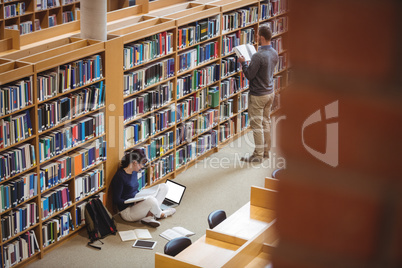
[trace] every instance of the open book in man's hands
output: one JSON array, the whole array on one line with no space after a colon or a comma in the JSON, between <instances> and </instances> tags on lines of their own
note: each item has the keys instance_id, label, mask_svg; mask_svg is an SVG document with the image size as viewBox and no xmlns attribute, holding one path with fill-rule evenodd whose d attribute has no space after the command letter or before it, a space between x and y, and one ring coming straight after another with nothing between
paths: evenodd
<instances>
[{"instance_id":1,"label":"open book in man's hands","mask_svg":"<svg viewBox=\"0 0 402 268\"><path fill-rule=\"evenodd\" d=\"M242 56L244 57L246 61L250 61L253 54L256 53L256 50L254 46L249 44L245 44L241 45L234 47L234 51L235 51L237 56L239 57Z\"/></svg>"},{"instance_id":2,"label":"open book in man's hands","mask_svg":"<svg viewBox=\"0 0 402 268\"><path fill-rule=\"evenodd\" d=\"M188 230L182 227L175 227L166 230L160 234L160 236L170 241L171 240L178 237L188 237L194 235L195 233Z\"/></svg>"}]
</instances>

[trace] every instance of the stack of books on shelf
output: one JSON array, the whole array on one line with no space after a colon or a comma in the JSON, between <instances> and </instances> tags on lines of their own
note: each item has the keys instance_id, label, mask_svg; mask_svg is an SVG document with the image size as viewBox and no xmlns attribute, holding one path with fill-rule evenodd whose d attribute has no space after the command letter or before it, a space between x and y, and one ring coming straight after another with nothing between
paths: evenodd
<instances>
[{"instance_id":1,"label":"stack of books on shelf","mask_svg":"<svg viewBox=\"0 0 402 268\"><path fill-rule=\"evenodd\" d=\"M71 213L67 211L53 218L42 225L42 238L43 246L44 248L51 244L52 244L58 241L62 238L66 236L72 231L74 230L74 226L72 218Z\"/></svg>"},{"instance_id":2,"label":"stack of books on shelf","mask_svg":"<svg viewBox=\"0 0 402 268\"><path fill-rule=\"evenodd\" d=\"M151 36L142 40L131 43L124 45L124 69L126 70L138 65L145 63L173 52L173 33L164 31L156 35Z\"/></svg>"},{"instance_id":3,"label":"stack of books on shelf","mask_svg":"<svg viewBox=\"0 0 402 268\"><path fill-rule=\"evenodd\" d=\"M180 50L215 37L218 36L220 29L220 20L219 15L208 18L200 20L185 26L180 27L178 30L178 49Z\"/></svg>"},{"instance_id":4,"label":"stack of books on shelf","mask_svg":"<svg viewBox=\"0 0 402 268\"><path fill-rule=\"evenodd\" d=\"M223 23L222 30L222 34L232 31L237 29L257 22L258 20L257 13L258 15L258 7L256 6L250 6L235 11L223 14L222 25Z\"/></svg>"},{"instance_id":5,"label":"stack of books on shelf","mask_svg":"<svg viewBox=\"0 0 402 268\"><path fill-rule=\"evenodd\" d=\"M175 62L173 58L169 58L161 61L162 62L153 63L145 67L135 71L129 72L124 74L124 86L123 91L125 96L129 95L144 89L151 86L155 84L163 81L173 76L174 76L174 62Z\"/></svg>"},{"instance_id":6,"label":"stack of books on shelf","mask_svg":"<svg viewBox=\"0 0 402 268\"><path fill-rule=\"evenodd\" d=\"M153 89L151 89L144 93L135 96L129 99L124 101L124 121L126 122L132 120L136 117L145 113L155 110L168 104L173 100L173 83L170 81L165 84L159 85Z\"/></svg>"},{"instance_id":7,"label":"stack of books on shelf","mask_svg":"<svg viewBox=\"0 0 402 268\"><path fill-rule=\"evenodd\" d=\"M75 201L78 201L89 195L90 195L96 192L100 189L105 185L105 177L103 165L100 165L99 168L95 169L92 170L79 175L75 179Z\"/></svg>"},{"instance_id":8,"label":"stack of books on shelf","mask_svg":"<svg viewBox=\"0 0 402 268\"><path fill-rule=\"evenodd\" d=\"M39 243L34 231L30 230L22 234L16 239L9 242L3 245L3 256L4 268L13 266L34 255L40 250Z\"/></svg>"}]
</instances>

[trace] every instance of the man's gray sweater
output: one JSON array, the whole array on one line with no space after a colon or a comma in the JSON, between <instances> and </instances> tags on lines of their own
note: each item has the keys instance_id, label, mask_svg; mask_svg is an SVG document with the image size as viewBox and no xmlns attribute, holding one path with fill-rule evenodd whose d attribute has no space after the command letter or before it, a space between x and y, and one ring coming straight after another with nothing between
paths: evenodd
<instances>
[{"instance_id":1,"label":"man's gray sweater","mask_svg":"<svg viewBox=\"0 0 402 268\"><path fill-rule=\"evenodd\" d=\"M243 72L250 83L249 90L250 88L250 94L256 96L260 96L272 93L273 91L273 76L275 67L278 62L278 54L275 49L273 49L271 45L266 46L261 46L258 51L252 56L249 66L245 61L242 65Z\"/></svg>"}]
</instances>

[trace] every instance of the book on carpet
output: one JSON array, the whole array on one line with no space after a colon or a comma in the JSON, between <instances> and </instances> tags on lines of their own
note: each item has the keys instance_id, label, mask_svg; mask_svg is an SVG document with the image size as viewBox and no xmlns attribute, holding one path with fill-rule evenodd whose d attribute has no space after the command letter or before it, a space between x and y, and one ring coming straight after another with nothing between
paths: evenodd
<instances>
[{"instance_id":1,"label":"book on carpet","mask_svg":"<svg viewBox=\"0 0 402 268\"><path fill-rule=\"evenodd\" d=\"M234 51L235 51L237 56L239 57L242 56L244 57L246 61L250 61L252 56L252 55L256 53L256 50L254 46L249 44L244 44L242 45L241 45L234 47Z\"/></svg>"},{"instance_id":2,"label":"book on carpet","mask_svg":"<svg viewBox=\"0 0 402 268\"><path fill-rule=\"evenodd\" d=\"M194 235L195 233L188 230L183 227L175 227L166 230L160 234L160 236L170 241L171 240L178 237L188 237Z\"/></svg>"},{"instance_id":3,"label":"book on carpet","mask_svg":"<svg viewBox=\"0 0 402 268\"><path fill-rule=\"evenodd\" d=\"M133 229L135 230L120 231L118 232L120 236L122 241L126 241L142 239L152 239L152 235L150 233L148 229Z\"/></svg>"}]
</instances>

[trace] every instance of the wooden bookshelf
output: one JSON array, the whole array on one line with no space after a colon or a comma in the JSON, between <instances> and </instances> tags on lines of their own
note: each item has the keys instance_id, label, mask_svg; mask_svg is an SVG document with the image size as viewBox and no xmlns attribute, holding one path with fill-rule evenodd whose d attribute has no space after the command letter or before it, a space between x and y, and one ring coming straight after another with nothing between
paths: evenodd
<instances>
[{"instance_id":1,"label":"wooden bookshelf","mask_svg":"<svg viewBox=\"0 0 402 268\"><path fill-rule=\"evenodd\" d=\"M137 0L137 5L128 7L128 0L114 1L113 5L120 5L122 9L109 12L107 16L107 41L86 40L79 38L79 20L69 23L52 27L30 34L19 36L18 31L5 29L5 18L0 19L0 30L6 38L0 41L0 88L27 78L32 78L33 103L4 115L0 119L17 116L28 111L32 124L32 135L5 148L0 148L0 154L25 144L34 147L36 163L29 167L0 181L0 187L32 173L40 174L43 167L65 156L72 156L78 149L82 149L100 138L107 142L107 160L102 160L85 171L71 174L68 179L41 192L39 187L36 194L17 204L17 209L35 202L39 215L38 221L26 230L35 232L39 245L39 250L16 266L22 266L35 259L44 257L45 253L63 243L78 233L83 226L77 223L76 209L93 195L100 192L105 193L105 202L110 210L113 210L110 188L111 179L118 168L118 164L125 150L153 144L153 140L163 135L173 135L173 145L151 160L145 183L148 186L164 182L167 178L173 178L201 160L211 155L230 142L250 131L246 122L247 108L245 98L248 88L240 70L234 69L224 75L221 68L223 61L236 55L232 52L222 55L223 38L251 28L254 32L254 40L249 41L257 47L255 37L259 25L286 17L287 13L283 11L262 19L261 14L262 5L268 1L250 0L225 0L211 1L161 0L155 1ZM103 69L102 78L57 94L39 100L38 79L55 71L60 72L66 65L95 55L100 55ZM43 106L84 91L87 87L99 86L101 82L105 87L105 105L61 122L55 126L44 129L39 129L39 116L37 111ZM218 90L218 106L214 107L202 106L178 122L176 113L173 122L125 149L124 128L134 123L148 118L166 110L177 112L177 107L193 98L205 96L214 85ZM39 149L43 140L53 133L100 112L104 114L104 132L58 154L39 162ZM139 43L165 32L171 36L172 50L160 56L136 63L129 67L124 65L127 58L124 49ZM128 94L124 93L125 76L164 62L169 59L174 60L172 75L143 86L140 90L134 90ZM137 114L128 120L124 120L124 103L143 96L165 85L171 86L171 98L157 107L145 112ZM71 213L74 226L70 233L59 240L44 247L43 229L46 224L67 211ZM68 186L71 203L44 220L41 215L42 197L64 184ZM198 22L215 19L220 24L217 32L205 40L195 41L182 46L179 42L179 31L185 28L196 26ZM96 190L76 201L75 182L83 173L103 167L104 184ZM217 42L217 53L209 61L199 62L193 68L179 71L179 59L183 54L193 50L198 50L210 42ZM208 84L198 85L185 93L178 95L177 88L181 79L188 75L195 75L204 68L209 68L216 63L219 70L219 76ZM256 20L226 32L222 33L222 16L249 7L254 7L258 10ZM281 45L280 56L284 57L282 67L275 72L275 77L281 77L281 87L276 89L277 95L286 87L288 79L287 52L287 29L275 32L274 38L282 38L276 45ZM79 6L78 1L61 7L38 12L32 8L32 12L12 19L16 20L42 18L51 13L57 16L65 9L70 11ZM176 143L178 131L182 124L197 121L192 137ZM155 166L169 156L172 166L165 174L154 178ZM235 91L224 96L222 84L229 79L237 79L242 83ZM213 131L217 141L215 145L199 151L197 145L201 143L206 134L210 135ZM180 160L177 166L179 152L191 144L195 144L196 153L185 161ZM213 118L209 112L218 111L218 121L203 126L199 132L198 124L207 118ZM3 241L0 235L0 247L1 255L6 244L27 231L24 230ZM227 102L232 102L231 112L222 118L219 112ZM0 214L2 218L8 216L14 209L9 207ZM261 258L266 259L264 250L260 250ZM41 25L48 25L42 20Z\"/></svg>"},{"instance_id":2,"label":"wooden bookshelf","mask_svg":"<svg viewBox=\"0 0 402 268\"><path fill-rule=\"evenodd\" d=\"M11 243L29 231L34 231L39 246L32 256L17 263L18 266L23 265L38 257L42 258L45 251L66 240L71 235L77 233L73 231L79 227L76 222L76 205L85 201L88 196L76 201L75 180L84 174L98 170L103 170L103 176L100 180L102 184L94 188L94 192L90 192L91 195L106 189L105 184L106 173L105 169L106 161L99 159L84 170L78 173L71 169L71 174L59 181L55 181L50 185L41 180L39 174L45 172L42 168L60 159L71 157L76 150L85 148L92 145L96 141L100 139L107 140L107 134L101 133L84 141L62 151L55 155L41 161L40 156L41 139L63 128L74 127L73 123L92 115L104 113L104 104L84 114L72 118L44 131L39 131L39 115L37 111L41 106L59 99L84 90L99 83L105 83L104 77L91 82L86 81L85 85L70 89L65 92L58 91L54 97L39 101L37 77L52 69L59 72L60 66L98 55L100 56L97 62L102 64L102 76L105 77L107 68L105 64L105 42L69 38L30 49L11 53L5 58L0 60L0 85L2 89L17 83L21 80L31 78L31 104L0 117L2 119L28 111L32 125L32 135L25 139L0 150L0 154L13 150L23 144L28 144L34 151L35 162L20 172L9 177L2 177L0 186L16 185L20 178L32 174L36 174L36 192L31 196L27 196L13 206L7 207L1 213L2 220L14 216L14 211L30 206L34 206L38 217L33 223L28 225L26 229L14 232L8 237L4 237L2 232L0 245L2 257L4 261L4 249ZM49 248L44 246L43 228L49 223L65 214L71 217L70 234L65 234L58 239L54 238L54 241ZM66 193L69 197L69 203L59 210L54 212L47 217L43 217L42 199L63 185L67 185ZM40 185L46 183L46 188ZM58 72L57 77L61 79Z\"/></svg>"},{"instance_id":3,"label":"wooden bookshelf","mask_svg":"<svg viewBox=\"0 0 402 268\"><path fill-rule=\"evenodd\" d=\"M19 34L24 35L52 27L50 20L54 20L58 25L76 20L77 12L80 7L80 1L70 0L60 0L58 6L56 6L56 1L54 1L54 5L47 4L47 1L20 0L18 1L8 1L10 2L1 1L0 6L1 11L0 22L0 39L6 39L7 35L5 31L9 27L13 27L13 29L17 30ZM13 12L15 7L19 7L24 12ZM67 12L70 20L66 19Z\"/></svg>"}]
</instances>

